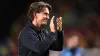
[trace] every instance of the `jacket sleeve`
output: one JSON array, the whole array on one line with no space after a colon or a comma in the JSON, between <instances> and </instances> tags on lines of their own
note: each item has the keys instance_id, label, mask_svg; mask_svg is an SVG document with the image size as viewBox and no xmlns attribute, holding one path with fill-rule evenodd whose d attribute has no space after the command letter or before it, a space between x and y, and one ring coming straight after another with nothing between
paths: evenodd
<instances>
[{"instance_id":1,"label":"jacket sleeve","mask_svg":"<svg viewBox=\"0 0 100 56\"><path fill-rule=\"evenodd\" d=\"M35 52L39 53L43 52L48 49L50 45L52 42L52 41L56 40L54 39L56 36L56 34L52 32L49 34L53 36L52 37L48 37L47 39L47 36L44 40L40 41L37 36L38 35L33 34L35 33L29 30L25 30L21 32L20 37L21 38L19 38L22 45Z\"/></svg>"},{"instance_id":2,"label":"jacket sleeve","mask_svg":"<svg viewBox=\"0 0 100 56\"><path fill-rule=\"evenodd\" d=\"M56 51L61 51L63 48L63 39L64 35L62 34L65 32L61 31L57 31L57 39L50 45L50 49Z\"/></svg>"}]
</instances>

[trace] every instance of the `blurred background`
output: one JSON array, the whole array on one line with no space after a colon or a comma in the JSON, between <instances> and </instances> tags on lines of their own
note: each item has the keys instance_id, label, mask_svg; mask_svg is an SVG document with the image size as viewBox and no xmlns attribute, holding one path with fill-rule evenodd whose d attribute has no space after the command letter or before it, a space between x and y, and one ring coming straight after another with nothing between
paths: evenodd
<instances>
[{"instance_id":1,"label":"blurred background","mask_svg":"<svg viewBox=\"0 0 100 56\"><path fill-rule=\"evenodd\" d=\"M82 50L84 49L85 56L100 56L100 0L4 0L0 2L1 9L0 11L1 15L0 19L1 23L0 21L1 28L0 26L1 30L0 28L1 33L0 36L1 34L0 41L0 56L18 56L18 37L20 32L25 25L28 21L27 17L26 17L28 9L29 9L29 5L34 2L41 1L47 2L48 3L52 5L52 11L50 15L50 18L53 14L54 15L57 17L62 16L63 20L64 36L64 48L69 47L67 44L70 42L75 44L76 43L75 47L78 46L76 47L82 48ZM71 39L72 38L72 40L77 40L71 42L71 40L70 41L67 39ZM55 55L54 53L53 56L57 56ZM70 45L70 46L74 46L72 45L74 44ZM63 56L65 55L61 55L59 56ZM63 53L63 52L64 51L60 52ZM78 40L77 38L78 36ZM78 56L77 54L76 56Z\"/></svg>"}]
</instances>

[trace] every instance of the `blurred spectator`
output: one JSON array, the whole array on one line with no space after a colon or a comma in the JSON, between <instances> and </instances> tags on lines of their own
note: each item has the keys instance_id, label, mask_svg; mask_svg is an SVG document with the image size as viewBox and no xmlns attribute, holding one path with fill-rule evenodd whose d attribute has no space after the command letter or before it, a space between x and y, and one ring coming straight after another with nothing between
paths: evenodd
<instances>
[{"instance_id":1,"label":"blurred spectator","mask_svg":"<svg viewBox=\"0 0 100 56\"><path fill-rule=\"evenodd\" d=\"M65 39L65 45L63 50L61 51L60 56L83 56L84 55L84 51L83 46L82 48L80 44L82 44L80 41L82 40L80 39L81 37L77 35L76 36L76 32L75 34L73 33L71 34L66 38Z\"/></svg>"},{"instance_id":2,"label":"blurred spectator","mask_svg":"<svg viewBox=\"0 0 100 56\"><path fill-rule=\"evenodd\" d=\"M95 39L96 37L94 47L85 49L85 56L100 56L100 35L98 34L96 34L96 35Z\"/></svg>"},{"instance_id":3,"label":"blurred spectator","mask_svg":"<svg viewBox=\"0 0 100 56\"><path fill-rule=\"evenodd\" d=\"M0 56L12 56L11 52L9 48L9 43L8 39L3 39L5 40L0 40Z\"/></svg>"}]
</instances>

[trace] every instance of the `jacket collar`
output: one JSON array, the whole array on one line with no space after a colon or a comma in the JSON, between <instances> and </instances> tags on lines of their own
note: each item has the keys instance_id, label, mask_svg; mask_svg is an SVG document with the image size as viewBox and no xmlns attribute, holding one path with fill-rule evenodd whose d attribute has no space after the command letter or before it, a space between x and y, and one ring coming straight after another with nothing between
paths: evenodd
<instances>
[{"instance_id":1,"label":"jacket collar","mask_svg":"<svg viewBox=\"0 0 100 56\"><path fill-rule=\"evenodd\" d=\"M30 21L29 19L28 25L30 28L34 30L38 33L42 32L41 31L41 29L39 29L33 24L32 23L31 19Z\"/></svg>"}]
</instances>

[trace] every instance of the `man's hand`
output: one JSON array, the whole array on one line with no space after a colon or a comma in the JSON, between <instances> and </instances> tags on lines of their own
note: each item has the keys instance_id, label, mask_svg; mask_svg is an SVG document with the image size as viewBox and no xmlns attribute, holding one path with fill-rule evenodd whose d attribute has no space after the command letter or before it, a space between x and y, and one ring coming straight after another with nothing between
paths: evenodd
<instances>
[{"instance_id":1,"label":"man's hand","mask_svg":"<svg viewBox=\"0 0 100 56\"><path fill-rule=\"evenodd\" d=\"M62 17L60 17L56 19L57 25L57 29L58 31L62 31Z\"/></svg>"},{"instance_id":2,"label":"man's hand","mask_svg":"<svg viewBox=\"0 0 100 56\"><path fill-rule=\"evenodd\" d=\"M56 30L54 24L54 20L55 16L54 15L51 19L50 24L50 28L51 32L56 32Z\"/></svg>"}]
</instances>

